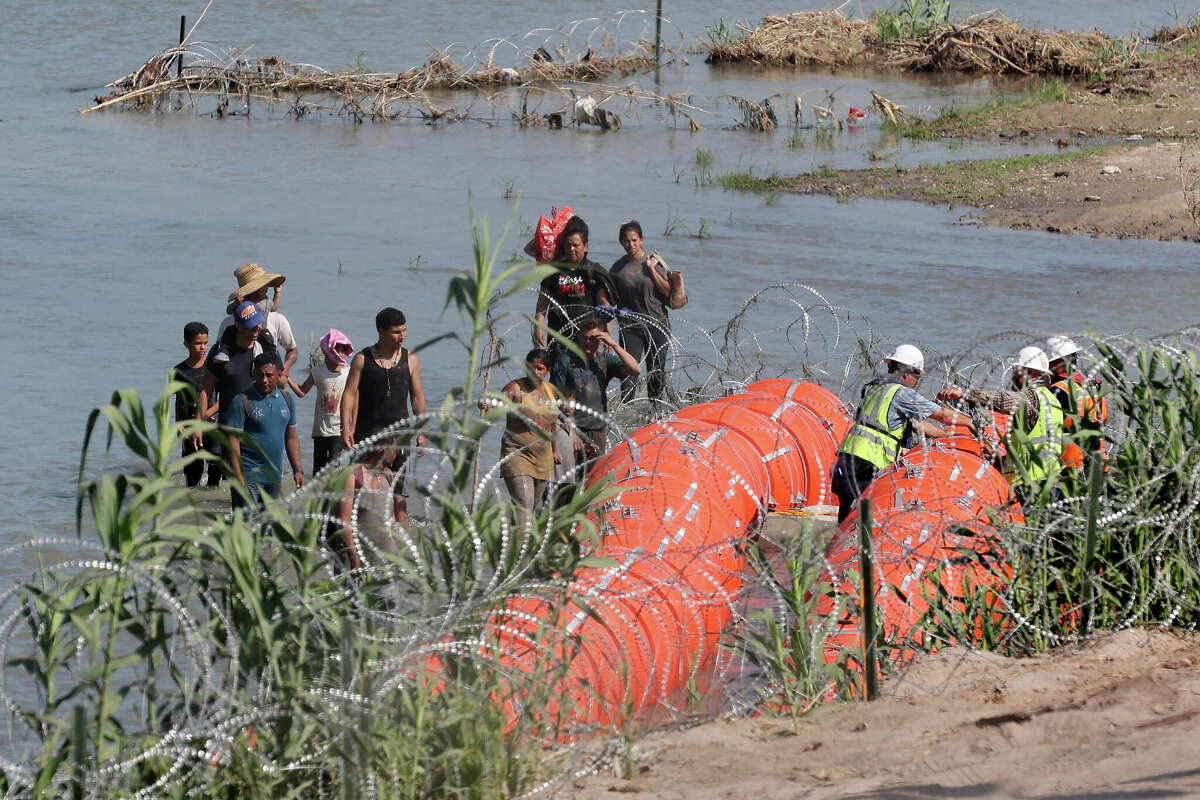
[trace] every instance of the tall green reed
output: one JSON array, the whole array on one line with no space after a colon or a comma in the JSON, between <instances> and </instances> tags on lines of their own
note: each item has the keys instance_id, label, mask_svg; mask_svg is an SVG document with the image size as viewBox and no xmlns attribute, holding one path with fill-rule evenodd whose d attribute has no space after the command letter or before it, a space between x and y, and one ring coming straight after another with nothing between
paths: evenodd
<instances>
[{"instance_id":1,"label":"tall green reed","mask_svg":"<svg viewBox=\"0 0 1200 800\"><path fill-rule=\"evenodd\" d=\"M18 607L1 628L6 675L21 675L23 690L3 687L10 709L35 747L25 763L5 763L2 778L12 793L35 798L64 796L75 779L71 747L85 763L84 780L89 796L256 797L378 796L389 797L498 797L514 795L544 775L542 743L558 741L568 704L551 697L571 652L558 647L506 667L479 639L480 626L516 587L534 577L562 586L587 553L594 524L584 513L604 490L588 489L539 516L513 545L520 515L499 493L475 494L470 467L485 434L512 404L479 419L473 409L488 327L501 304L539 282L549 268L521 264L499 272L485 225L474 227L474 269L452 280L446 301L469 324L466 335L450 334L465 348L464 380L437 413L396 434L403 445L425 433L448 478L420 490L435 518L413 526L412 546L351 578L322 541L333 503L341 494L347 469L329 471L320 485L254 513L220 516L198 509L178 478L189 462L214 457L204 451L180 458L182 442L197 431L223 441L232 433L208 422L171 420L171 402L187 385L171 380L146 411L137 393L124 389L89 416L80 464L81 483L76 512L81 557L58 557L10 598ZM143 463L135 470L88 479L87 459L100 420L106 422L106 450L116 441ZM512 698L542 713L512 715ZM84 709L84 737L74 733L75 708Z\"/></svg>"}]
</instances>

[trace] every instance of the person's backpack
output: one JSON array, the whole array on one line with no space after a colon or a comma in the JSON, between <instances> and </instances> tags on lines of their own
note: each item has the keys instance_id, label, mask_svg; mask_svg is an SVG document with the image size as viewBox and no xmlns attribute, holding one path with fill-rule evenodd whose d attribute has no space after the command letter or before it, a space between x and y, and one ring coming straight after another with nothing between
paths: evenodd
<instances>
[{"instance_id":1,"label":"person's backpack","mask_svg":"<svg viewBox=\"0 0 1200 800\"><path fill-rule=\"evenodd\" d=\"M272 334L268 331L265 326L259 334L257 341L261 347L263 353L272 353L278 363L282 364L282 360L278 353L278 349ZM227 353L236 341L236 323L226 328L216 346L213 355L223 352Z\"/></svg>"},{"instance_id":2,"label":"person's backpack","mask_svg":"<svg viewBox=\"0 0 1200 800\"><path fill-rule=\"evenodd\" d=\"M243 405L245 417L248 421L251 411L251 401L245 393L239 395ZM289 413L294 417L294 407L291 395L289 392L281 390L281 393L285 399L289 409Z\"/></svg>"}]
</instances>

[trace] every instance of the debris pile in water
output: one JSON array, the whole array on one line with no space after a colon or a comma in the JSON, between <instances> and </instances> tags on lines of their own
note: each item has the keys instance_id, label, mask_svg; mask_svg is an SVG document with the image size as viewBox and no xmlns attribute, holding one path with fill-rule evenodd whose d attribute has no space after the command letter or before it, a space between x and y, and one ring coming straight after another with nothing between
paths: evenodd
<instances>
[{"instance_id":1,"label":"debris pile in water","mask_svg":"<svg viewBox=\"0 0 1200 800\"><path fill-rule=\"evenodd\" d=\"M865 20L849 20L836 11L811 11L767 16L756 29L741 28L742 38L728 38L709 44L708 63L738 63L820 65L828 67L867 66L913 70L1033 74L1071 77L1090 75L1107 66L1126 69L1136 67L1143 59L1138 47L1101 33L1048 32L1027 28L998 16L980 16L953 23L936 24L917 30L901 27L897 38L884 37L878 13Z\"/></svg>"}]
</instances>

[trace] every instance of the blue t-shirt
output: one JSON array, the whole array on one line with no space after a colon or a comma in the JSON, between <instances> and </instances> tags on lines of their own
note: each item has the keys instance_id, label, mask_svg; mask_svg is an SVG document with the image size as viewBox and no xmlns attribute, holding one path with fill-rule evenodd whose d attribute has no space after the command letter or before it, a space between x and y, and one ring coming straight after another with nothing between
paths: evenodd
<instances>
[{"instance_id":1,"label":"blue t-shirt","mask_svg":"<svg viewBox=\"0 0 1200 800\"><path fill-rule=\"evenodd\" d=\"M252 443L243 439L240 449L242 469L247 483L279 486L282 481L282 468L287 428L296 426L294 406L277 386L272 395L266 396L253 386L246 394L235 397L230 404L226 425L244 430L263 452L259 452ZM248 399L249 413L247 417L247 404L242 397Z\"/></svg>"},{"instance_id":2,"label":"blue t-shirt","mask_svg":"<svg viewBox=\"0 0 1200 800\"><path fill-rule=\"evenodd\" d=\"M889 408L888 419L889 426L893 428L899 427L904 421L919 421L928 419L930 415L937 411L939 406L923 397L915 389L902 385L895 395ZM913 447L924 443L924 435L913 427L904 443L904 447Z\"/></svg>"},{"instance_id":3,"label":"blue t-shirt","mask_svg":"<svg viewBox=\"0 0 1200 800\"><path fill-rule=\"evenodd\" d=\"M607 413L607 387L610 381L623 373L623 361L615 353L608 353L597 359L584 360L564 350L558 352L550 371L549 380L563 394L583 406L596 412L592 414L578 410L574 413L574 423L580 430L601 430L607 427L607 422L602 415Z\"/></svg>"}]
</instances>

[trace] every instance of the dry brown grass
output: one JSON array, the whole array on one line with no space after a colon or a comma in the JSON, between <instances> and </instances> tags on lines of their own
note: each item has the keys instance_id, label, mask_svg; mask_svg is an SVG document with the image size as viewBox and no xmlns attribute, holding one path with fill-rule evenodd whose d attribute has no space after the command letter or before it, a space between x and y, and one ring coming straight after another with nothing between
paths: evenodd
<instances>
[{"instance_id":1,"label":"dry brown grass","mask_svg":"<svg viewBox=\"0 0 1200 800\"><path fill-rule=\"evenodd\" d=\"M837 11L807 11L781 16L772 15L765 17L762 24L737 41L710 44L707 59L708 63L742 63L808 65L817 64L832 68L859 63L869 48L868 42L878 31L871 22L848 20Z\"/></svg>"},{"instance_id":2,"label":"dry brown grass","mask_svg":"<svg viewBox=\"0 0 1200 800\"><path fill-rule=\"evenodd\" d=\"M338 98L353 116L387 118L414 104L426 116L442 114L425 93L432 90L472 89L594 81L615 74L626 74L654 67L653 43L638 42L630 52L604 58L589 50L585 61L545 61L532 59L522 68L500 68L486 65L473 69L463 68L438 50L420 67L397 73L378 73L358 71L331 72L312 66L292 63L275 56L253 60L238 58L216 61L202 53L184 52L186 66L180 75L175 74L177 48L155 55L133 72L107 85L113 92L95 98L95 104L84 111L92 111L116 105L138 109L161 105L169 96L195 98L205 96L255 98L271 102L310 94Z\"/></svg>"},{"instance_id":3,"label":"dry brown grass","mask_svg":"<svg viewBox=\"0 0 1200 800\"><path fill-rule=\"evenodd\" d=\"M865 66L914 70L1037 74L1070 77L1088 75L1119 59L1121 68L1133 68L1141 61L1136 47L1098 32L1084 33L1051 32L1029 29L997 16L983 16L937 27L918 37L886 41L880 38L879 26L874 17L868 20L846 20L838 11L815 11L768 17L742 40L710 44L707 60L711 63L749 63L782 65Z\"/></svg>"}]
</instances>

